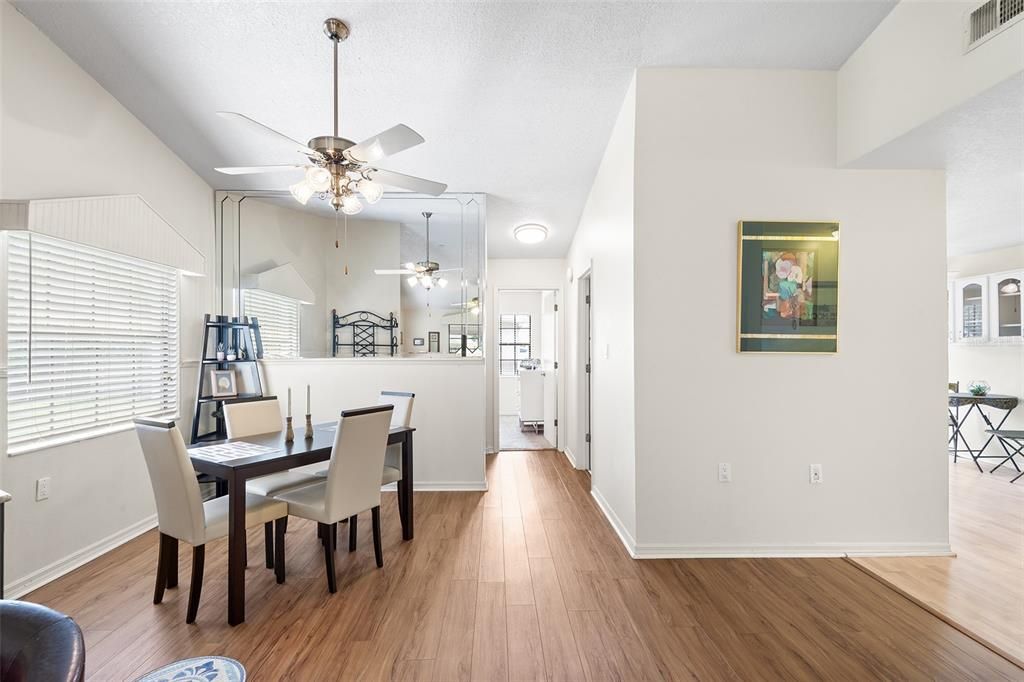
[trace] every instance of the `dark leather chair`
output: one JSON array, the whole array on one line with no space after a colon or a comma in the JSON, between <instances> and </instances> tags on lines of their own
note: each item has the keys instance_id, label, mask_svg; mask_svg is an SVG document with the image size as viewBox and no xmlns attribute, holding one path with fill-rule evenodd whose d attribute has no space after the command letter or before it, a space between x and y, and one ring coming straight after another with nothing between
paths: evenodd
<instances>
[{"instance_id":1,"label":"dark leather chair","mask_svg":"<svg viewBox=\"0 0 1024 682\"><path fill-rule=\"evenodd\" d=\"M70 617L41 605L22 601L0 600L0 680L7 682L78 682L84 679L85 657L85 647L82 632L78 626Z\"/></svg>"}]
</instances>

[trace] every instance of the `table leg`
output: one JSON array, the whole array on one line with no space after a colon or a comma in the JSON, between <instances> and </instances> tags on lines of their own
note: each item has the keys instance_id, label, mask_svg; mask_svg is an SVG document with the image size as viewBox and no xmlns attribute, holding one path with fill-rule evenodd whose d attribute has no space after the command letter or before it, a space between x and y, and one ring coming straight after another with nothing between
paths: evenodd
<instances>
[{"instance_id":1,"label":"table leg","mask_svg":"<svg viewBox=\"0 0 1024 682\"><path fill-rule=\"evenodd\" d=\"M965 450L969 453L974 463L979 471L983 471L975 453L971 448L961 431L963 424L965 424L969 416L977 405L972 403L968 409L964 414L962 418L959 418L954 429L954 461L956 461L956 454L959 450L959 443L962 442Z\"/></svg>"},{"instance_id":2,"label":"table leg","mask_svg":"<svg viewBox=\"0 0 1024 682\"><path fill-rule=\"evenodd\" d=\"M245 566L246 544L245 521L245 479L234 472L228 482L229 509L228 520L228 623L233 626L245 621Z\"/></svg>"},{"instance_id":3,"label":"table leg","mask_svg":"<svg viewBox=\"0 0 1024 682\"><path fill-rule=\"evenodd\" d=\"M406 432L403 437L402 446L402 477L398 482L398 494L401 500L400 513L403 535L403 540L412 540L414 536L413 489L413 443L412 432Z\"/></svg>"}]
</instances>

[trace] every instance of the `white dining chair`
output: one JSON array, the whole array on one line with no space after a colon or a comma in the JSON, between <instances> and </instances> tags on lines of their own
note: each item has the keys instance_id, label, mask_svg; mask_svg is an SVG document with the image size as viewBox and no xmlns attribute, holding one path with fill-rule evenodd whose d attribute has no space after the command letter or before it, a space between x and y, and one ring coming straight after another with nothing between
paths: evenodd
<instances>
[{"instance_id":1,"label":"white dining chair","mask_svg":"<svg viewBox=\"0 0 1024 682\"><path fill-rule=\"evenodd\" d=\"M261 399L225 402L223 407L226 429L228 438L241 438L254 435L279 432L283 430L283 426L279 402L275 396ZM292 469L248 480L246 484L247 492L270 497L290 489L321 482L314 470ZM318 464L310 466L323 466Z\"/></svg>"},{"instance_id":2,"label":"white dining chair","mask_svg":"<svg viewBox=\"0 0 1024 682\"><path fill-rule=\"evenodd\" d=\"M411 426L412 413L415 396L413 392L381 391L378 403L382 405L390 405L394 407L389 428L404 427ZM387 446L382 474L381 485L385 485L402 480L402 445L395 443ZM399 495L399 515L404 515L402 499ZM327 475L327 469L317 471L317 475L322 477Z\"/></svg>"},{"instance_id":3,"label":"white dining chair","mask_svg":"<svg viewBox=\"0 0 1024 682\"><path fill-rule=\"evenodd\" d=\"M228 535L228 497L224 496L203 503L196 475L180 432L173 422L135 418L135 426L147 467L156 502L160 541L154 603L159 604L162 600L165 588L177 587L177 542L182 541L193 546L192 571L186 623L195 622L201 592L205 558L205 544ZM273 546L275 572L278 583L283 583L285 576L284 525L289 510L286 503L261 496L246 493L246 528L276 522Z\"/></svg>"},{"instance_id":4,"label":"white dining chair","mask_svg":"<svg viewBox=\"0 0 1024 682\"><path fill-rule=\"evenodd\" d=\"M320 537L323 545L329 593L337 592L334 557L336 547L337 523L348 518L350 529L350 552L356 529L356 516L370 509L372 516L374 550L377 567L383 566L380 526L380 478L394 405L380 405L360 409L343 411L337 427L326 478L318 484L295 489L279 494L274 498L288 504L289 514L317 522Z\"/></svg>"}]
</instances>

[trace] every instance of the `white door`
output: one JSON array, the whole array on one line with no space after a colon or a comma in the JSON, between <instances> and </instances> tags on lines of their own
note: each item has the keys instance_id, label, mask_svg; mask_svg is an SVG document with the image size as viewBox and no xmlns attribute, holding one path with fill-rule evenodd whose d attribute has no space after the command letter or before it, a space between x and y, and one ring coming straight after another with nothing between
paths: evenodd
<instances>
[{"instance_id":1,"label":"white door","mask_svg":"<svg viewBox=\"0 0 1024 682\"><path fill-rule=\"evenodd\" d=\"M544 373L544 437L556 449L558 445L557 422L557 369L556 365L557 357L556 349L557 339L557 307L555 291L544 291L541 295L541 333L540 354L541 366Z\"/></svg>"}]
</instances>

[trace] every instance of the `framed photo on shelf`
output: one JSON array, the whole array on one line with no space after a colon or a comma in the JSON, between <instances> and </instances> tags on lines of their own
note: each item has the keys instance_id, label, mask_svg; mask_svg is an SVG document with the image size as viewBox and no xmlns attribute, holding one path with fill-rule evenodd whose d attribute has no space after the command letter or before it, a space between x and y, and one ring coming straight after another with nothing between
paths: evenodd
<instances>
[{"instance_id":1,"label":"framed photo on shelf","mask_svg":"<svg viewBox=\"0 0 1024 682\"><path fill-rule=\"evenodd\" d=\"M235 371L230 369L226 370L220 370L214 369L210 371L211 377L212 397L233 397L238 395Z\"/></svg>"},{"instance_id":2,"label":"framed photo on shelf","mask_svg":"<svg viewBox=\"0 0 1024 682\"><path fill-rule=\"evenodd\" d=\"M413 340L413 346L423 346L424 344L424 339L421 337L414 337Z\"/></svg>"},{"instance_id":3,"label":"framed photo on shelf","mask_svg":"<svg viewBox=\"0 0 1024 682\"><path fill-rule=\"evenodd\" d=\"M763 353L836 353L838 348L839 222L791 222L741 221L739 225L738 254L737 351Z\"/></svg>"}]
</instances>

